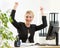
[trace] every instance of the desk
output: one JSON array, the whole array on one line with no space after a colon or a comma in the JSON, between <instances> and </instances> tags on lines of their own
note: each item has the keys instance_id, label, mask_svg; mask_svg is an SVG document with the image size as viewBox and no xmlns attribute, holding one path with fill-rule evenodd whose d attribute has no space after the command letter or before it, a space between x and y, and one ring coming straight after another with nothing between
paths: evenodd
<instances>
[{"instance_id":1,"label":"desk","mask_svg":"<svg viewBox=\"0 0 60 48\"><path fill-rule=\"evenodd\" d=\"M12 47L15 48L60 48L60 46L31 46L29 47Z\"/></svg>"},{"instance_id":2,"label":"desk","mask_svg":"<svg viewBox=\"0 0 60 48\"><path fill-rule=\"evenodd\" d=\"M42 44L30 43L22 43L20 47L12 47L15 48L60 48L60 46L58 46L50 44Z\"/></svg>"}]
</instances>

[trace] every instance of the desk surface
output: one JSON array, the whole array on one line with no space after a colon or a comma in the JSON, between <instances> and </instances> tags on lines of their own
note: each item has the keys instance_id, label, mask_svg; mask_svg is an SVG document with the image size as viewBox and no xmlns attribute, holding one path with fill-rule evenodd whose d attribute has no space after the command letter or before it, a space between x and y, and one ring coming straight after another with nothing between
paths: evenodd
<instances>
[{"instance_id":1,"label":"desk surface","mask_svg":"<svg viewBox=\"0 0 60 48\"><path fill-rule=\"evenodd\" d=\"M60 48L60 46L31 46L27 47L21 46L23 47L12 47L15 48Z\"/></svg>"},{"instance_id":2,"label":"desk surface","mask_svg":"<svg viewBox=\"0 0 60 48\"><path fill-rule=\"evenodd\" d=\"M49 44L41 44L29 43L22 43L20 47L12 47L15 48L60 48L60 46L53 45Z\"/></svg>"}]
</instances>

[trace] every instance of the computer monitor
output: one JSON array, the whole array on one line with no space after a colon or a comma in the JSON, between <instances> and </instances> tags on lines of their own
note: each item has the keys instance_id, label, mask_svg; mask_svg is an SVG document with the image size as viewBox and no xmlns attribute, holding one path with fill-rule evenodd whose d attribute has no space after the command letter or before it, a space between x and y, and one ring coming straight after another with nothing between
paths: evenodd
<instances>
[{"instance_id":1,"label":"computer monitor","mask_svg":"<svg viewBox=\"0 0 60 48\"><path fill-rule=\"evenodd\" d=\"M56 35L55 33L58 33L59 29L59 24L57 20L55 23L52 21L51 20L50 25L48 31L48 33L46 37L46 40L50 40L55 39Z\"/></svg>"},{"instance_id":2,"label":"computer monitor","mask_svg":"<svg viewBox=\"0 0 60 48\"><path fill-rule=\"evenodd\" d=\"M57 21L53 22L52 20L50 23L50 25L48 31L48 33L46 37L46 40L51 40L56 38L56 45L58 45L58 36L59 26L59 22Z\"/></svg>"}]
</instances>

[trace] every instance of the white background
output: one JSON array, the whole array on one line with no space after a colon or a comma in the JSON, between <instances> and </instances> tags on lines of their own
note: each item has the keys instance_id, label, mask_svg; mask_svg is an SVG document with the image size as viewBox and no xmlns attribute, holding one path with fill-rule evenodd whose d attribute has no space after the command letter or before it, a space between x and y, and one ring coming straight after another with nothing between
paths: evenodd
<instances>
[{"instance_id":1,"label":"white background","mask_svg":"<svg viewBox=\"0 0 60 48\"><path fill-rule=\"evenodd\" d=\"M49 21L49 14L50 12L57 12L60 13L60 0L0 0L0 8L1 10L4 11L4 12L7 11L8 9L11 9L12 10L13 9L13 6L15 2L19 2L19 5L16 12L16 16L15 16L16 21L18 21L18 22L21 21L24 22L25 20L24 20L24 15L25 15L25 13L27 10L32 10L34 13L35 14L35 17L32 23L37 24L38 25L41 24L43 22L41 21L40 6L42 6L44 8L44 12L47 17L47 21ZM9 26L15 37L18 34L16 28L11 23L8 24L9 27ZM39 39L38 38L40 37L38 35L39 32L36 32L35 36L38 36L33 39L36 39L35 42L38 42ZM60 19L60 14L59 15L58 21ZM59 37L59 44L60 44L60 37ZM59 21L59 26L60 26L60 21ZM60 34L60 32L59 33ZM49 22L48 22L49 23ZM59 36L60 36L60 35Z\"/></svg>"}]
</instances>

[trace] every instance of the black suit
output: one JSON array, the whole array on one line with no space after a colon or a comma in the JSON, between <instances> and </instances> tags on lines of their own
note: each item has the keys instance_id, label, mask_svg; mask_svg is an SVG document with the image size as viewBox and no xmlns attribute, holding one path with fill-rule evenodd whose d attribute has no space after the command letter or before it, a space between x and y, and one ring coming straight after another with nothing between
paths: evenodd
<instances>
[{"instance_id":1,"label":"black suit","mask_svg":"<svg viewBox=\"0 0 60 48\"><path fill-rule=\"evenodd\" d=\"M29 41L30 42L34 42L34 39L33 41L35 31L41 30L42 29L46 27L47 25L46 16L42 16L42 18L43 24L42 24L38 26L34 25L36 24L31 24L29 28L28 28L24 25L26 24L22 22L16 22L15 18L14 20L16 10L12 10L11 15L11 16L13 20L12 24L15 26L18 32L19 39L23 40L22 41L22 42L26 42L26 41L28 37ZM29 39L28 36L28 30L29 30L30 35Z\"/></svg>"}]
</instances>

